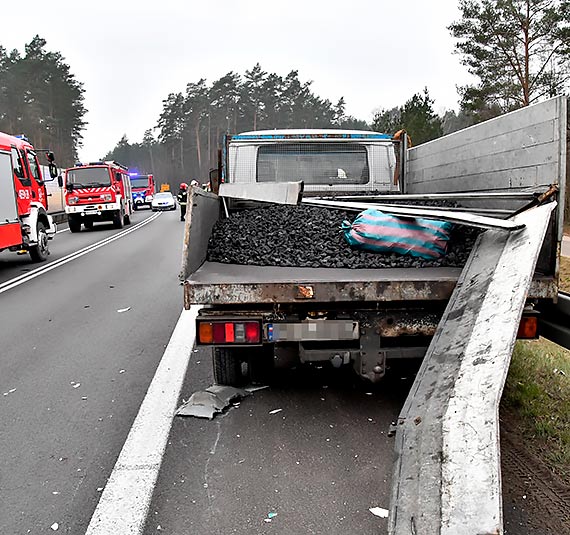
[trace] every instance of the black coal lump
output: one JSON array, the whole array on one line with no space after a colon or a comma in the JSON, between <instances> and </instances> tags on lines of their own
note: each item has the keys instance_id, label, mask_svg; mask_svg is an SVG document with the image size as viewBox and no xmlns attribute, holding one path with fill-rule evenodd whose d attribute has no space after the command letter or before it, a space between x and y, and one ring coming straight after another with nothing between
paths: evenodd
<instances>
[{"instance_id":1,"label":"black coal lump","mask_svg":"<svg viewBox=\"0 0 570 535\"><path fill-rule=\"evenodd\" d=\"M374 253L352 248L345 240L341 228L343 221L353 222L358 213L313 206L270 205L266 207L237 212L217 222L210 237L208 249L208 260L212 262L265 266L302 267L327 267L360 269L365 268L408 267L461 267L465 264L479 231L465 226L455 225L446 255L436 260L423 260L406 255Z\"/></svg>"}]
</instances>

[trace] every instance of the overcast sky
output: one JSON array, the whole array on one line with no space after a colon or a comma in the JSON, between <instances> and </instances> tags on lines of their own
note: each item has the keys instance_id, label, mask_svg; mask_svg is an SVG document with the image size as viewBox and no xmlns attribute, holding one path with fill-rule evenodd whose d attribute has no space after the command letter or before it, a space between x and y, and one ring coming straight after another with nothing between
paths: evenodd
<instances>
[{"instance_id":1,"label":"overcast sky","mask_svg":"<svg viewBox=\"0 0 570 535\"><path fill-rule=\"evenodd\" d=\"M10 50L16 48L23 52L24 45L37 34L46 39L48 50L61 52L79 81L84 82L87 127L80 157L89 160L102 157L125 133L131 142L140 141L145 130L155 126L162 107L162 101L171 92L184 91L186 83L204 78L210 83L230 71L242 73L259 62L264 70L284 76L296 68L302 81L312 80L315 93L334 102L344 95L347 113L370 122L375 109L398 106L427 86L438 111L457 108L457 86L470 79L453 51L453 42L446 27L458 17L457 0L390 2L383 0L340 1L336 0L212 0L200 2L193 0L163 0L159 2L124 0L88 2L65 0L43 1L31 0L14 9L2 10L0 44Z\"/></svg>"}]
</instances>

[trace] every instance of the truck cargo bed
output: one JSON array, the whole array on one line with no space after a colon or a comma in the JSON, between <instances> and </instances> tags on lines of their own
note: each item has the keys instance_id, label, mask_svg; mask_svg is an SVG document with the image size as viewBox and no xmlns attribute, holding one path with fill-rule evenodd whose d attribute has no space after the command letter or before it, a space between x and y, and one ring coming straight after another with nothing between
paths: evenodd
<instances>
[{"instance_id":1,"label":"truck cargo bed","mask_svg":"<svg viewBox=\"0 0 570 535\"><path fill-rule=\"evenodd\" d=\"M448 300L461 273L461 268L396 268L374 269L274 267L226 264L206 261L185 280L185 305L196 304L252 304L318 302L340 302L363 301L373 302L392 301ZM533 282L529 297L543 298L556 296L556 286L552 278L537 276Z\"/></svg>"}]
</instances>

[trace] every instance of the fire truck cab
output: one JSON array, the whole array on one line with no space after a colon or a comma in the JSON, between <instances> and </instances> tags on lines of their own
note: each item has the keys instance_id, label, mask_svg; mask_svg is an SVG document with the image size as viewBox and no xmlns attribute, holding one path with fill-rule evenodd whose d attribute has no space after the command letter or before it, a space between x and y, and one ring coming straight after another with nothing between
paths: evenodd
<instances>
[{"instance_id":1,"label":"fire truck cab","mask_svg":"<svg viewBox=\"0 0 570 535\"><path fill-rule=\"evenodd\" d=\"M91 229L94 223L100 221L112 221L115 228L122 228L124 224L130 224L132 212L132 196L130 179L127 167L113 161L101 161L85 164L79 163L65 171L65 184L66 188L65 205L70 231L74 233L80 231L82 223L86 229Z\"/></svg>"},{"instance_id":2,"label":"fire truck cab","mask_svg":"<svg viewBox=\"0 0 570 535\"><path fill-rule=\"evenodd\" d=\"M56 232L56 226L51 216L47 212L47 194L45 184L34 148L24 136L12 136L0 132L0 252L7 249L20 254L29 253L33 261L38 262L46 260L49 253L48 241L52 239ZM46 156L49 162L49 169L51 181L58 175L52 152L46 150Z\"/></svg>"},{"instance_id":3,"label":"fire truck cab","mask_svg":"<svg viewBox=\"0 0 570 535\"><path fill-rule=\"evenodd\" d=\"M155 182L152 174L144 175L136 173L130 173L130 178L131 182L133 203L134 210L138 210L139 207L146 206L151 207L153 198L155 191Z\"/></svg>"}]
</instances>

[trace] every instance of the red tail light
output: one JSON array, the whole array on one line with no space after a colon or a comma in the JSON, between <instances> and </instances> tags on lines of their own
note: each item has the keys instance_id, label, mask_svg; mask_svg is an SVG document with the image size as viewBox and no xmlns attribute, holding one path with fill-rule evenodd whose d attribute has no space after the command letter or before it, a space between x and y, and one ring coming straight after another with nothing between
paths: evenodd
<instances>
[{"instance_id":1,"label":"red tail light","mask_svg":"<svg viewBox=\"0 0 570 535\"><path fill-rule=\"evenodd\" d=\"M197 344L212 344L216 345L231 344L262 344L261 325L261 321L241 321L237 320L211 321L198 320L198 326L197 330L198 336Z\"/></svg>"},{"instance_id":2,"label":"red tail light","mask_svg":"<svg viewBox=\"0 0 570 535\"><path fill-rule=\"evenodd\" d=\"M245 337L247 343L260 343L260 324L257 322L249 322L245 324Z\"/></svg>"}]
</instances>

